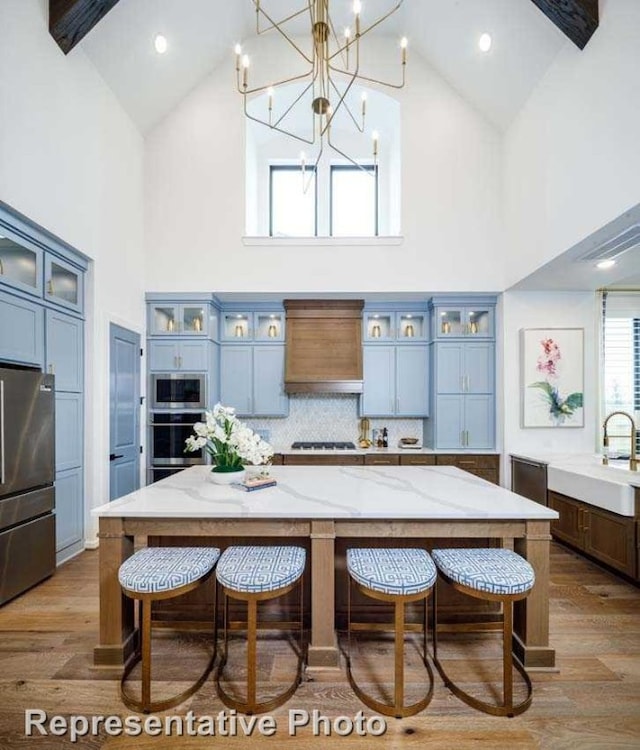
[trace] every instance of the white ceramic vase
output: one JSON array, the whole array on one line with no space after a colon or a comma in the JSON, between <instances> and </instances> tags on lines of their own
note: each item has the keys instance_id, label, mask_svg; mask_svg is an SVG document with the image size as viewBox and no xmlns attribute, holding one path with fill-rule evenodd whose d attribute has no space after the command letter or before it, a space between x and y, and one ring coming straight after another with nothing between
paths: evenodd
<instances>
[{"instance_id":1,"label":"white ceramic vase","mask_svg":"<svg viewBox=\"0 0 640 750\"><path fill-rule=\"evenodd\" d=\"M222 472L213 470L209 472L210 481L215 484L226 485L233 483L238 483L244 481L246 472L244 468L239 470Z\"/></svg>"}]
</instances>

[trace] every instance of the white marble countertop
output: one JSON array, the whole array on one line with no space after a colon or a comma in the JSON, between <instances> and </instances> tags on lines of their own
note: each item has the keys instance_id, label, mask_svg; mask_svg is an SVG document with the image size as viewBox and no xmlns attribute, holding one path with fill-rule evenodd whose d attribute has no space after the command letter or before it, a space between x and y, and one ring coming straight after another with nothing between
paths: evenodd
<instances>
[{"instance_id":1,"label":"white marble countertop","mask_svg":"<svg viewBox=\"0 0 640 750\"><path fill-rule=\"evenodd\" d=\"M236 518L391 519L478 520L504 519L551 520L559 517L555 511L454 467L446 466L348 466L274 466L270 473L278 482L277 486L248 492L210 482L208 466L194 466L91 511L93 515L103 517L170 518Z\"/></svg>"}]
</instances>

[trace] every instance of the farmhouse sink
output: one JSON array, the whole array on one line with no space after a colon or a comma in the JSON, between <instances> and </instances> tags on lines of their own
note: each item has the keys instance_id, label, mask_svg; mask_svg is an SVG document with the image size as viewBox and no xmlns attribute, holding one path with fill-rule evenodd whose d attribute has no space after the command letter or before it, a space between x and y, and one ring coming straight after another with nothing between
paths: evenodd
<instances>
[{"instance_id":1,"label":"farmhouse sink","mask_svg":"<svg viewBox=\"0 0 640 750\"><path fill-rule=\"evenodd\" d=\"M547 470L548 488L560 493L625 516L634 516L635 508L635 487L630 484L640 485L640 473L628 471L628 461L613 461L607 466L596 463L595 458L593 462L583 463L549 464Z\"/></svg>"}]
</instances>

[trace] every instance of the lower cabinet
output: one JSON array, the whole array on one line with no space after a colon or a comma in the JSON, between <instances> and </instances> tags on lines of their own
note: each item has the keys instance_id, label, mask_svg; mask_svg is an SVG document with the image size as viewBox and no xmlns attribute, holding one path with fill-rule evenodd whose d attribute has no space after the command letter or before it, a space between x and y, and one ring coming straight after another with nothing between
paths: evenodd
<instances>
[{"instance_id":1,"label":"lower cabinet","mask_svg":"<svg viewBox=\"0 0 640 750\"><path fill-rule=\"evenodd\" d=\"M58 563L83 549L83 526L83 473L81 467L69 470L57 472L55 481L56 497L55 515L56 519L56 550Z\"/></svg>"},{"instance_id":2,"label":"lower cabinet","mask_svg":"<svg viewBox=\"0 0 640 750\"><path fill-rule=\"evenodd\" d=\"M494 454L481 454L477 455L469 454L436 454L436 464L454 466L480 477L495 484L499 484L499 479L500 457Z\"/></svg>"},{"instance_id":3,"label":"lower cabinet","mask_svg":"<svg viewBox=\"0 0 640 750\"><path fill-rule=\"evenodd\" d=\"M224 405L234 407L238 416L288 416L288 398L284 391L284 346L278 345L252 346L240 346L231 345L221 347L220 366L220 400Z\"/></svg>"},{"instance_id":4,"label":"lower cabinet","mask_svg":"<svg viewBox=\"0 0 640 750\"><path fill-rule=\"evenodd\" d=\"M552 535L562 541L566 542L611 567L632 577L638 577L636 553L636 518L623 516L601 509L578 500L549 490L548 495L548 505L559 513L559 519L552 522Z\"/></svg>"},{"instance_id":5,"label":"lower cabinet","mask_svg":"<svg viewBox=\"0 0 640 750\"><path fill-rule=\"evenodd\" d=\"M41 306L18 297L0 292L0 352L2 360L25 364L42 366L44 362L44 310Z\"/></svg>"},{"instance_id":6,"label":"lower cabinet","mask_svg":"<svg viewBox=\"0 0 640 750\"><path fill-rule=\"evenodd\" d=\"M283 459L284 465L334 466L345 466L364 465L364 455L350 455L346 454L330 455L292 455L284 454Z\"/></svg>"}]
</instances>

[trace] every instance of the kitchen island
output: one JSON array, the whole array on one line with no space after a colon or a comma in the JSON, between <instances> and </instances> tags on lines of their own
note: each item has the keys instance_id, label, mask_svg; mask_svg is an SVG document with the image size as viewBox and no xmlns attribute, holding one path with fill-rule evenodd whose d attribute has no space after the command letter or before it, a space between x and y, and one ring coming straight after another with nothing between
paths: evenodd
<instances>
[{"instance_id":1,"label":"kitchen island","mask_svg":"<svg viewBox=\"0 0 640 750\"><path fill-rule=\"evenodd\" d=\"M121 668L133 651L135 638L132 602L122 595L118 581L118 567L133 551L136 537L189 537L208 537L207 543L215 544L215 538L248 537L280 543L291 538L307 539L310 551L311 627L308 661L309 668L336 668L340 662L335 627L335 580L334 573L336 541L347 539L363 546L371 539L378 543L410 539L429 548L429 539L468 540L490 538L511 546L534 566L537 581L529 597L516 604L514 651L528 668L554 668L555 652L549 645L548 593L550 524L557 512L452 466L276 466L270 470L278 486L248 493L209 482L207 466L195 466L91 511L99 517L100 559L100 640L94 651L94 664Z\"/></svg>"}]
</instances>

